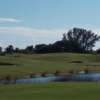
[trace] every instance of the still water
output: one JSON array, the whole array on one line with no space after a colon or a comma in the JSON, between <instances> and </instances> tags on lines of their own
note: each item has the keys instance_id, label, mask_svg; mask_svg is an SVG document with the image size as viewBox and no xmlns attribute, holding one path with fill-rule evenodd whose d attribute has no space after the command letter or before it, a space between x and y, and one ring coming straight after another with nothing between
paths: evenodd
<instances>
[{"instance_id":1,"label":"still water","mask_svg":"<svg viewBox=\"0 0 100 100\"><path fill-rule=\"evenodd\" d=\"M74 82L72 81L81 82L100 82L100 74L75 74L77 75L72 75L62 76L58 76L46 77L32 78L17 79L15 80L4 80L0 81L0 84L14 84L25 83L29 83L44 82L62 82L60 81L64 82L62 81L67 82Z\"/></svg>"}]
</instances>

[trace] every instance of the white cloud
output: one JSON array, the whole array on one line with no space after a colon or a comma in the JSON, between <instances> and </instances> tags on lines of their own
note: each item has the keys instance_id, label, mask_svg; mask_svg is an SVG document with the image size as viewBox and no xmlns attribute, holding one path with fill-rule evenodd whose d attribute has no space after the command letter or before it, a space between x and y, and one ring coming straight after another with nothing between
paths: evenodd
<instances>
[{"instance_id":1,"label":"white cloud","mask_svg":"<svg viewBox=\"0 0 100 100\"><path fill-rule=\"evenodd\" d=\"M47 44L56 42L57 41L62 39L62 35L64 32L65 34L67 30L61 29L46 30L46 29L41 30L29 28L23 27L0 27L0 39L4 41L2 42L5 43L5 46L0 45L1 46L4 48L8 45L10 44L15 46L16 48L16 46L21 48L25 48L25 46L30 45L34 45L43 43ZM23 42L20 42L21 41Z\"/></svg>"},{"instance_id":2,"label":"white cloud","mask_svg":"<svg viewBox=\"0 0 100 100\"><path fill-rule=\"evenodd\" d=\"M5 37L8 41L10 37L10 40L13 39L21 41L25 42L23 41L35 41L35 43L37 42L42 43L39 41L43 41L41 42L45 41L47 43L48 41L52 43L62 39L62 35L63 33L67 33L68 30L63 29L59 29L47 30L45 29L41 30L35 29L24 27L0 27L0 36L1 38L4 42L0 41L0 43L1 47L5 41ZM100 29L96 29L91 31L98 35L100 36ZM95 50L99 48L100 48L100 42L97 42L95 48L94 46L94 50Z\"/></svg>"},{"instance_id":3,"label":"white cloud","mask_svg":"<svg viewBox=\"0 0 100 100\"><path fill-rule=\"evenodd\" d=\"M0 47L4 47L5 45L3 41L1 39L0 41Z\"/></svg>"},{"instance_id":4,"label":"white cloud","mask_svg":"<svg viewBox=\"0 0 100 100\"><path fill-rule=\"evenodd\" d=\"M100 29L96 29L91 31L95 32L94 33L100 36Z\"/></svg>"},{"instance_id":5,"label":"white cloud","mask_svg":"<svg viewBox=\"0 0 100 100\"><path fill-rule=\"evenodd\" d=\"M99 47L100 49L100 40L98 41L97 41L95 45L97 45L92 49L97 50ZM94 33L100 36L100 29L96 29L91 31L95 32Z\"/></svg>"},{"instance_id":6,"label":"white cloud","mask_svg":"<svg viewBox=\"0 0 100 100\"><path fill-rule=\"evenodd\" d=\"M97 42L95 47L93 47L93 50L96 50L100 48L100 41L98 42Z\"/></svg>"},{"instance_id":7,"label":"white cloud","mask_svg":"<svg viewBox=\"0 0 100 100\"><path fill-rule=\"evenodd\" d=\"M15 19L9 18L0 18L0 22L23 22L23 21Z\"/></svg>"},{"instance_id":8,"label":"white cloud","mask_svg":"<svg viewBox=\"0 0 100 100\"><path fill-rule=\"evenodd\" d=\"M19 35L30 38L31 39L35 40L39 39L37 40L42 39L42 40L45 39L61 39L62 38L62 34L66 32L68 30L60 29L50 30L50 31L45 29L41 30L34 29L23 27L0 27L0 34L1 34L5 35L3 34L8 35Z\"/></svg>"}]
</instances>

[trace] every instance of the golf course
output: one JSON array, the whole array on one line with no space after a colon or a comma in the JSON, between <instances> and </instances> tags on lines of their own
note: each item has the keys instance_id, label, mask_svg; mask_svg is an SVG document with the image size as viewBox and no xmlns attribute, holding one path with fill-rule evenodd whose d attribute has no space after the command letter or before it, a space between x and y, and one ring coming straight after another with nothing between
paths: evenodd
<instances>
[{"instance_id":1,"label":"golf course","mask_svg":"<svg viewBox=\"0 0 100 100\"><path fill-rule=\"evenodd\" d=\"M69 53L50 53L48 54L16 54L10 55L0 56L1 65L0 66L0 75L1 79L9 75L11 76L11 78L17 77L21 77L28 76L33 73L41 75L42 73L46 72L50 74L54 74L56 70L58 70L62 73L69 73L67 72L74 69L75 75L77 70L84 71L84 69L89 69L90 71L90 73L99 73L100 71L100 55L98 54L87 54ZM65 99L72 100L99 100L100 96L100 84L97 82L42 82L38 83L30 83L20 84L4 85L0 85L0 100L43 100L67 100Z\"/></svg>"},{"instance_id":2,"label":"golf course","mask_svg":"<svg viewBox=\"0 0 100 100\"><path fill-rule=\"evenodd\" d=\"M89 69L91 73L99 73L100 71L100 55L98 54L86 54L70 53L50 53L48 54L16 54L12 55L0 56L0 62L6 64L6 65L1 64L0 67L0 77L6 77L4 76L9 75L13 77L22 76L22 77L25 76L29 75L33 73L36 74L40 74L40 75L45 72L49 73L50 74L56 73L54 72L58 70L63 73L68 73L68 71L72 70L76 73L77 70L82 71L86 70L84 69ZM82 63L77 63L77 62L81 62Z\"/></svg>"},{"instance_id":3,"label":"golf course","mask_svg":"<svg viewBox=\"0 0 100 100\"><path fill-rule=\"evenodd\" d=\"M40 83L24 84L7 85L0 85L0 100L34 100L32 99L37 100L67 100L65 99L70 100L99 100L100 98L100 83L84 82L50 82L46 83Z\"/></svg>"}]
</instances>

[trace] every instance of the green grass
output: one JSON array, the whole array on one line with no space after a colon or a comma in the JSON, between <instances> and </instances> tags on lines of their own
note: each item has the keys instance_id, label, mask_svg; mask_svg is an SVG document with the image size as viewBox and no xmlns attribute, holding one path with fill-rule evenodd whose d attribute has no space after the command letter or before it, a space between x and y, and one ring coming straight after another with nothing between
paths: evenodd
<instances>
[{"instance_id":1,"label":"green grass","mask_svg":"<svg viewBox=\"0 0 100 100\"><path fill-rule=\"evenodd\" d=\"M80 70L84 70L85 68L89 68L91 71L100 72L100 55L85 54L67 53L53 53L49 54L34 54L30 55L22 54L17 54L21 57L19 58L15 58L16 55L0 56L0 62L4 62L14 64L19 64L19 66L0 66L0 76L2 77L7 75L8 74L13 75L11 76L24 75L29 75L32 73L41 74L44 72L53 73L57 70L59 70L62 72L67 72L70 70L76 70L74 71ZM100 98L100 85L99 83L91 82L48 82L46 83L42 83L24 84L4 85L0 85L0 100L99 100ZM68 63L72 61L80 61L84 62L80 64L74 64ZM87 67L84 65L98 65L97 67L89 66L91 67Z\"/></svg>"},{"instance_id":2,"label":"green grass","mask_svg":"<svg viewBox=\"0 0 100 100\"><path fill-rule=\"evenodd\" d=\"M70 70L75 70L75 71L79 70L83 70L87 68L89 68L91 71L100 72L100 55L85 54L69 53L53 53L49 54L17 54L21 57L19 58L15 58L16 55L10 55L4 56L0 56L0 62L5 62L15 64L19 64L19 66L0 66L0 76L4 76L8 74L13 75L11 76L26 75L30 75L31 73L42 74L44 72L53 73L57 70L60 70L62 72L68 72ZM68 63L72 61L81 61L84 63L78 64L74 64ZM94 66L87 67L84 65L98 65L98 67L92 67Z\"/></svg>"},{"instance_id":3,"label":"green grass","mask_svg":"<svg viewBox=\"0 0 100 100\"><path fill-rule=\"evenodd\" d=\"M23 84L7 85L0 85L0 100L99 100L100 98L100 85L99 83L81 82L58 82L60 83L56 82L51 82L49 83L39 83L27 84Z\"/></svg>"}]
</instances>

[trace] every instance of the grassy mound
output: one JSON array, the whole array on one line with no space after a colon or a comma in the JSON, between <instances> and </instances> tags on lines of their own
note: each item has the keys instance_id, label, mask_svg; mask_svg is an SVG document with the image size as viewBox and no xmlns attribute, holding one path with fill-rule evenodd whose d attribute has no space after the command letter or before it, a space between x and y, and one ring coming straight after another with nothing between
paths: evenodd
<instances>
[{"instance_id":1,"label":"grassy mound","mask_svg":"<svg viewBox=\"0 0 100 100\"><path fill-rule=\"evenodd\" d=\"M78 69L79 70L81 71L88 68L90 71L95 73L96 71L96 73L100 72L100 55L85 54L69 53L52 53L48 54L19 54L3 56L0 56L0 62L20 65L18 66L8 66L10 67L4 66L0 66L0 74L1 78L3 76L10 75L15 76L30 75L32 73L38 74L42 74L44 72L51 73L55 73L58 69L61 73L63 72L65 73L71 71L69 70L74 70L75 73ZM68 62L72 62L75 61L79 61L83 63L70 63ZM95 65L97 67L92 67ZM89 65L89 67L87 66L85 65Z\"/></svg>"}]
</instances>

